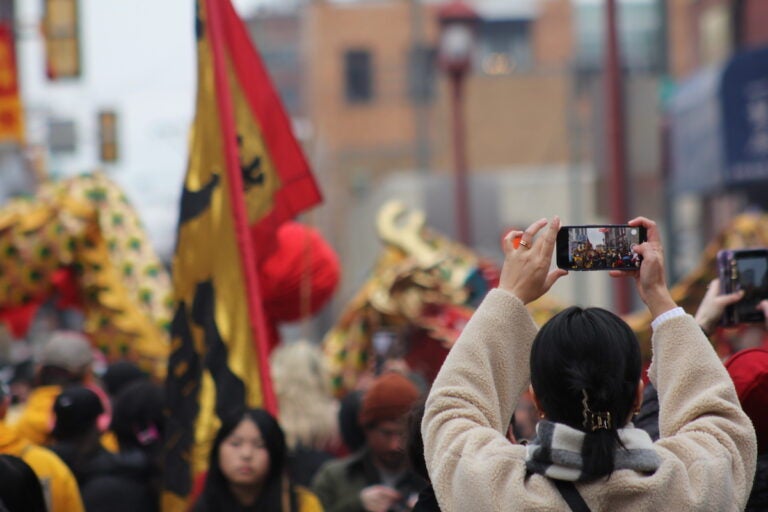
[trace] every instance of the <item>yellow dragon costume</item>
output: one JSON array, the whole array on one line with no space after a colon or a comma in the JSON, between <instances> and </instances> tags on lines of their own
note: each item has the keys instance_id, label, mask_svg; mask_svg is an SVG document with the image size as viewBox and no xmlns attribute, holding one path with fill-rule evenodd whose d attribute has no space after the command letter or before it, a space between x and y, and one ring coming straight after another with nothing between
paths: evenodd
<instances>
[{"instance_id":1,"label":"yellow dragon costume","mask_svg":"<svg viewBox=\"0 0 768 512\"><path fill-rule=\"evenodd\" d=\"M169 341L168 327L172 309L171 285L168 273L149 242L138 216L119 187L102 174L93 173L44 184L34 197L12 199L0 211L0 318L7 321L26 311L30 317L37 307L63 289L69 288L70 298L84 313L84 330L109 361L128 357L157 377L165 375Z\"/></svg>"}]
</instances>

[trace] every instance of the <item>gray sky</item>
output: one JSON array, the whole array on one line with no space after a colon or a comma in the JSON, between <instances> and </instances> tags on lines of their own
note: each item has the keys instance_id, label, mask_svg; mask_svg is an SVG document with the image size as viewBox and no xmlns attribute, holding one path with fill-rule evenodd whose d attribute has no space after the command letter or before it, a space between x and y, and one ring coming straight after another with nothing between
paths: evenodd
<instances>
[{"instance_id":1,"label":"gray sky","mask_svg":"<svg viewBox=\"0 0 768 512\"><path fill-rule=\"evenodd\" d=\"M105 168L109 175L121 184L142 218L158 251L165 257L171 253L175 239L178 199L187 158L187 134L193 114L196 64L193 30L193 0L80 0L83 76L78 81L50 83L45 76L43 47L38 28L43 2L17 2L17 21L22 28L18 48L22 95L27 112L29 141L40 143L46 139L46 118L53 117L75 120L78 149L75 154L57 156L49 161L50 172L56 176L67 176L99 168L96 117L99 109L115 109L119 116L120 162ZM264 0L232 0L242 15L256 8Z\"/></svg>"}]
</instances>

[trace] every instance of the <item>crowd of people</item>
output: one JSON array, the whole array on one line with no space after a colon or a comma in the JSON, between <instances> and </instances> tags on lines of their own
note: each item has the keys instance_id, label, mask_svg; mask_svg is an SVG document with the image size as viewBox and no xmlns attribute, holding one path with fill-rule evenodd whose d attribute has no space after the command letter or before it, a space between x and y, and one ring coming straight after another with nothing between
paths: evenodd
<instances>
[{"instance_id":1,"label":"crowd of people","mask_svg":"<svg viewBox=\"0 0 768 512\"><path fill-rule=\"evenodd\" d=\"M126 511L159 510L160 460L163 424L163 388L131 362L121 361L110 366L100 380L93 373L93 350L85 335L70 331L59 331L49 339L39 357L37 370L31 379L31 389L21 398L4 386L0 392L0 453L19 458L31 467L39 478L46 507L50 512L71 512L97 510ZM5 494L0 498L12 511Z\"/></svg>"},{"instance_id":2,"label":"crowd of people","mask_svg":"<svg viewBox=\"0 0 768 512\"><path fill-rule=\"evenodd\" d=\"M538 327L525 306L543 295L568 272L551 266L559 219L537 221L524 231L511 231L503 241L504 261L498 287L489 292L452 348L433 383L427 383L400 361L361 381L360 387L338 401L332 395L319 346L305 341L280 345L269 362L280 408L279 418L260 408L244 408L225 412L209 452L208 468L190 496L188 511L363 512L533 510L718 510L768 510L768 350L749 346L722 362L708 339L726 308L742 299L743 293L720 295L718 282L712 282L694 317L676 305L666 285L663 252L656 224L640 216L629 224L647 229L648 240L634 249L644 262L636 271L610 271L612 277L634 279L639 295L653 316L652 364L645 374L639 343L626 322L606 309L571 306ZM163 387L130 361L115 362L99 375L93 374L93 349L81 333L58 332L48 340L36 363L31 389L16 393L0 385L0 511L160 511L164 432ZM758 306L768 314L768 299Z\"/></svg>"}]
</instances>

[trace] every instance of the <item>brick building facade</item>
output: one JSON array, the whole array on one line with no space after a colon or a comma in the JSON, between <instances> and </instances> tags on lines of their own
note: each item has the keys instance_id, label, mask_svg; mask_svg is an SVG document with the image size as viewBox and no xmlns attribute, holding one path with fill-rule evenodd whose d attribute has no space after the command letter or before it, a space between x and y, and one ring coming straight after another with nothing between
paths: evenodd
<instances>
[{"instance_id":1,"label":"brick building facade","mask_svg":"<svg viewBox=\"0 0 768 512\"><path fill-rule=\"evenodd\" d=\"M373 229L376 209L384 200L395 197L426 211L429 225L455 237L450 101L447 80L434 63L438 32L435 1L365 0L350 2L315 0L296 13L300 34L302 110L299 114L311 128L304 143L327 200L312 219L327 235L346 265L338 300L344 301L364 276L379 248ZM602 175L602 100L599 55L589 55L590 69L580 69L576 8L571 0L523 0L512 2L478 0L472 3L484 20L479 26L473 73L468 77L465 90L466 146L470 180L471 228L476 248L496 258L500 234L512 226L524 226L536 218L558 214L570 223L607 222L606 187ZM635 176L631 188L643 196L643 214L658 218L661 201L656 123L654 77L644 72L631 76L626 107L632 116L627 166ZM610 282L604 286L563 291L596 304L608 297ZM599 42L598 30L592 25L593 39Z\"/></svg>"}]
</instances>

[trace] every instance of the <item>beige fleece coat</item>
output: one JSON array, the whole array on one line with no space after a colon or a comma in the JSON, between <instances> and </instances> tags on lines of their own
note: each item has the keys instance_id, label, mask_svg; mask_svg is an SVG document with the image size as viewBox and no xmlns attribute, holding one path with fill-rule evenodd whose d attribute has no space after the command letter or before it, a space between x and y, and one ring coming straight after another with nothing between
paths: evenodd
<instances>
[{"instance_id":1,"label":"beige fleece coat","mask_svg":"<svg viewBox=\"0 0 768 512\"><path fill-rule=\"evenodd\" d=\"M521 300L498 288L489 293L450 352L430 391L422 426L426 462L442 512L527 511L568 511L567 505L549 479L536 473L526 478L525 446L511 444L502 434L524 389L529 385L529 354L537 328ZM619 469L607 480L575 484L592 511L736 511L744 508L752 484L756 458L756 440L751 422L741 409L731 379L695 321L688 315L667 320L653 335L653 362L648 375L659 391L661 439L654 444L662 462L653 476Z\"/></svg>"}]
</instances>

